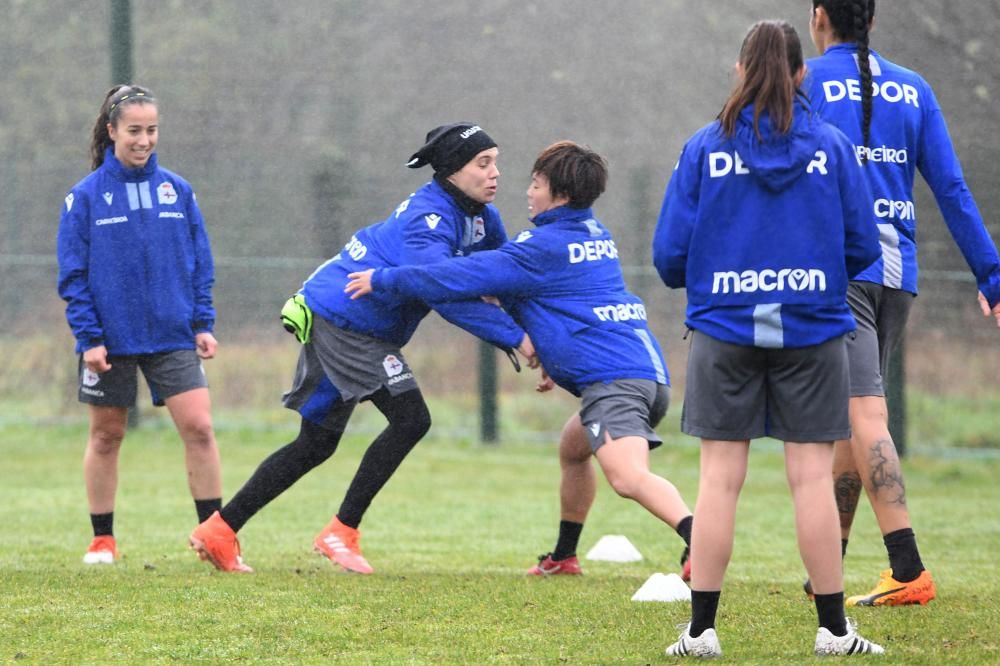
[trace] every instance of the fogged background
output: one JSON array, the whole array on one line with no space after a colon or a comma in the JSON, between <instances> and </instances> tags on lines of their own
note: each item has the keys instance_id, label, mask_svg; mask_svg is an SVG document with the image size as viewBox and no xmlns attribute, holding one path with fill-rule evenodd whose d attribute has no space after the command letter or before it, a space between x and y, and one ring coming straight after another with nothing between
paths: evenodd
<instances>
[{"instance_id":1,"label":"fogged background","mask_svg":"<svg viewBox=\"0 0 1000 666\"><path fill-rule=\"evenodd\" d=\"M650 243L663 191L683 141L717 114L730 88L732 67L747 27L760 18L785 18L798 28L807 56L816 55L808 36L809 0L686 0L433 2L428 0L301 0L296 2L133 0L134 81L153 89L161 105L160 163L193 183L206 219L216 259L219 358L207 364L218 421L294 424L295 418L275 407L293 372L297 344L279 326L277 310L315 266L339 250L355 229L385 217L431 174L403 167L430 127L461 119L480 123L500 144L501 189L497 202L511 235L529 225L524 194L531 165L540 148L565 137L585 143L607 156L612 171L609 189L594 208L614 232L631 287L644 298L674 378L674 403L664 428L676 428L686 360L683 320L684 293L665 290L651 268ZM6 419L82 419L87 412L75 402L73 345L57 294L54 249L60 206L67 190L89 172L89 133L111 78L111 8L108 2L0 0L0 286L0 416ZM1000 427L1000 331L978 313L975 285L923 183L917 193L922 280L908 330L906 371L911 413L934 412L936 426L916 433L928 442L1000 448L992 426L962 435L966 419L946 420L954 405ZM883 55L923 73L937 92L968 179L994 239L1000 237L997 154L1000 59L994 29L1000 16L999 1L880 0L872 43ZM405 351L433 405L437 427L444 432L476 430L478 342L431 314ZM500 370L503 437L549 437L574 406L572 398L534 395L534 377L516 374L502 361Z\"/></svg>"}]
</instances>

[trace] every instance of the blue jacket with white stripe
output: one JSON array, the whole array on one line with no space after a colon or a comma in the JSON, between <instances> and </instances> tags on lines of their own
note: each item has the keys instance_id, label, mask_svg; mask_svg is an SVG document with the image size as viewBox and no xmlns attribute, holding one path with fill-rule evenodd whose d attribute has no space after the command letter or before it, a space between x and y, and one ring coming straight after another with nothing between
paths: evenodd
<instances>
[{"instance_id":1,"label":"blue jacket with white stripe","mask_svg":"<svg viewBox=\"0 0 1000 666\"><path fill-rule=\"evenodd\" d=\"M873 195L869 204L869 215L880 231L882 258L855 278L916 294L918 281L916 234L916 217L913 194L915 171L919 170L932 191L951 234L975 276L978 287L993 307L1000 301L1000 258L965 181L939 105L931 88L919 74L890 62L873 50L869 59L873 77L873 106L869 146L862 146L862 110L856 44L838 44L827 49L824 55L807 61L809 76L806 83L813 107L823 118L843 131L868 158L865 170Z\"/></svg>"},{"instance_id":2,"label":"blue jacket with white stripe","mask_svg":"<svg viewBox=\"0 0 1000 666\"><path fill-rule=\"evenodd\" d=\"M401 203L387 219L359 230L338 254L319 267L304 283L301 292L313 311L339 327L402 346L410 339L420 322L432 308L446 320L504 349L518 348L525 333L501 308L476 299L457 302L421 297L404 297L391 293L373 294L368 298L352 300L344 292L348 273L374 268L427 264L497 247L508 239L498 212L493 205L486 205L479 214L468 215L454 197L435 181L430 181Z\"/></svg>"},{"instance_id":3,"label":"blue jacket with white stripe","mask_svg":"<svg viewBox=\"0 0 1000 666\"><path fill-rule=\"evenodd\" d=\"M104 344L110 355L136 355L195 348L195 333L212 331L216 317L211 292L214 281L214 269L208 236L191 186L178 175L159 167L155 152L143 167L130 169L123 166L108 147L103 164L71 189L63 205L57 241L59 295L67 302L66 315L79 352Z\"/></svg>"},{"instance_id":4,"label":"blue jacket with white stripe","mask_svg":"<svg viewBox=\"0 0 1000 666\"><path fill-rule=\"evenodd\" d=\"M742 110L733 137L726 137L718 120L703 128L687 142L668 185L653 242L653 261L666 286L687 288L687 325L728 343L769 348L795 348L818 344L856 328L845 298L849 278L871 264L879 255L877 232L868 215L869 190L851 142L839 130L816 117L800 100L796 102L791 130L783 135L773 128L767 112L760 114L760 139L753 128L753 106Z\"/></svg>"},{"instance_id":5,"label":"blue jacket with white stripe","mask_svg":"<svg viewBox=\"0 0 1000 666\"><path fill-rule=\"evenodd\" d=\"M660 347L648 327L646 311L642 301L626 288L615 244L610 232L593 217L592 210L562 206L543 212L532 220L537 228L521 232L516 238L493 251L477 253L465 258L423 266L379 269L372 275L373 294L390 293L441 301L488 295L498 296L517 322L528 332L544 369L557 384L577 396L589 384L624 379L645 379L669 385L669 378Z\"/></svg>"}]
</instances>

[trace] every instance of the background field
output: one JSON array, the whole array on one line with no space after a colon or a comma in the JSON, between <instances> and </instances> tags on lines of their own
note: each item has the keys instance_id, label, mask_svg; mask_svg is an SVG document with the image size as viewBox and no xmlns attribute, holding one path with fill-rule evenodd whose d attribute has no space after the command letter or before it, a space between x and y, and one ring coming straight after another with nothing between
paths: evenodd
<instances>
[{"instance_id":1,"label":"background field","mask_svg":"<svg viewBox=\"0 0 1000 666\"><path fill-rule=\"evenodd\" d=\"M556 488L558 469L553 446L509 440L497 448L435 433L415 450L365 517L362 545L378 573L370 577L340 575L310 550L311 539L336 508L377 419L365 413L338 453L252 520L242 532L244 554L258 572L249 576L219 575L184 547L195 516L184 483L180 446L171 430L152 419L127 436L116 526L124 559L113 568L87 568L78 562L90 537L79 467L85 430L81 423L0 426L0 592L0 663L230 663L235 662L401 664L474 663L629 664L670 663L662 653L689 612L689 605L629 601L631 596L651 573L675 571L680 540L637 506L613 495L604 482L581 544L587 550L603 534L626 534L646 557L632 564L586 563L584 579L527 579L522 571L553 545L558 515ZM867 635L884 643L891 656L884 663L988 663L1000 660L1000 603L995 554L1000 551L998 461L941 460L917 456L905 461L910 500L925 560L936 576L940 598L927 607L852 611ZM736 548L718 619L727 663L798 663L809 655L815 630L813 607L800 592L802 569L796 553L790 503L777 444L765 440L755 447L738 519ZM268 452L291 437L290 418L277 415L271 428L221 427L227 492L231 494ZM861 508L845 567L848 593L868 590L886 559L867 505ZM674 480L692 504L696 493L697 449L671 430L666 447L653 454L654 469ZM431 409L446 418L450 407L436 403Z\"/></svg>"},{"instance_id":2,"label":"background field","mask_svg":"<svg viewBox=\"0 0 1000 666\"><path fill-rule=\"evenodd\" d=\"M585 580L534 580L521 576L536 554L551 549L558 515L554 435L575 402L563 394L536 398L533 378L500 365L501 444L491 449L477 444L476 341L431 316L405 351L432 405L435 426L365 517L363 544L379 574L369 578L339 576L309 551L310 539L335 509L364 446L381 421L370 409L360 410L339 454L250 522L243 536L254 577L219 576L184 549L193 520L176 437L141 396L141 429L130 433L125 446L117 527L125 559L113 569L86 569L78 562L89 537L81 469L86 411L75 401L73 345L56 291L54 246L59 207L68 188L88 172L87 137L111 72L108 2L0 0L0 265L0 663L627 663L661 663L687 605L638 604L628 598L651 573L674 569L679 541L638 508L603 487L582 541L586 549L603 533L626 533L647 557L633 565L588 564ZM357 228L382 218L430 175L402 167L428 128L463 117L481 123L502 146L499 206L511 234L528 225L523 193L531 163L543 145L567 137L590 145L610 159L611 180L595 211L614 232L630 286L646 302L652 328L663 345L678 399L684 386L683 293L664 290L650 267L649 242L669 172L685 140L721 108L740 41L751 23L766 16L789 19L806 39L809 0L730 2L691 0L433 2L429 0L133 1L136 80L157 91L162 113L161 163L193 182L206 220L216 257L219 358L207 364L229 495L270 450L292 437L294 418L275 405L291 377L297 347L278 325L277 312L286 297ZM1000 501L1000 332L977 313L973 284L926 187L917 183L922 288L910 320L906 362L909 422L907 483L922 552L938 580L941 598L927 608L854 613L867 634L886 643L890 663L998 663ZM996 32L1000 0L880 2L873 46L885 56L922 72L937 92L959 156L994 240L1000 232L1000 132L996 132L1000 69ZM766 442L756 448L720 618L727 663L800 662L812 646L814 615L797 588L803 573L795 552L790 505L776 447ZM846 565L848 593L868 590L886 561L869 509L861 508ZM660 430L670 441L652 460L694 502L698 451L677 429L677 399Z\"/></svg>"}]
</instances>

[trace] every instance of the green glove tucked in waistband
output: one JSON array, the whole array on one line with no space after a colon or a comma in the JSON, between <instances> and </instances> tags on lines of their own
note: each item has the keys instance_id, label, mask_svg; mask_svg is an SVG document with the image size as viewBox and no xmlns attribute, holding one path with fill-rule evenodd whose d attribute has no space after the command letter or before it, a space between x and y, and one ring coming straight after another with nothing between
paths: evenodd
<instances>
[{"instance_id":1,"label":"green glove tucked in waistband","mask_svg":"<svg viewBox=\"0 0 1000 666\"><path fill-rule=\"evenodd\" d=\"M305 344L310 341L313 318L313 313L306 303L303 294L296 294L287 300L281 310L281 320L285 330L294 335L299 342Z\"/></svg>"}]
</instances>

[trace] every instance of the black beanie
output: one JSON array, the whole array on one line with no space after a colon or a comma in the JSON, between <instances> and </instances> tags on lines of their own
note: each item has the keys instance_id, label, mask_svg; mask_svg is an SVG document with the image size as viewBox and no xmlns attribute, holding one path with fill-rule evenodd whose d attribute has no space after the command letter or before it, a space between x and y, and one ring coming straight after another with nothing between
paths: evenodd
<instances>
[{"instance_id":1,"label":"black beanie","mask_svg":"<svg viewBox=\"0 0 1000 666\"><path fill-rule=\"evenodd\" d=\"M437 178L445 178L462 168L479 153L497 145L480 126L469 122L460 122L438 127L428 132L425 143L411 158L407 164L408 168L419 168L427 164L431 164Z\"/></svg>"}]
</instances>

